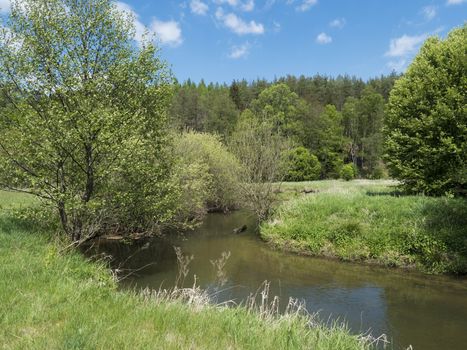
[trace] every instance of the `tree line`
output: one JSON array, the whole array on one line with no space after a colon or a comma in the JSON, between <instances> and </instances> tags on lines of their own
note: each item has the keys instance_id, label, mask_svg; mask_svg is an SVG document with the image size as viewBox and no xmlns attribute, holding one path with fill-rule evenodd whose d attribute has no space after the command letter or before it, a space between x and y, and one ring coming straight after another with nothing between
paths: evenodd
<instances>
[{"instance_id":1,"label":"tree line","mask_svg":"<svg viewBox=\"0 0 467 350\"><path fill-rule=\"evenodd\" d=\"M378 178L387 176L387 170L409 191L434 195L465 193L467 180L467 93L466 26L452 31L446 40L429 39L404 76L391 75L366 81L350 77L287 77L271 81L234 81L231 85L180 83L175 82L152 39L137 46L133 40L135 31L131 17L120 12L114 2L109 0L12 0L12 8L4 27L0 28L0 188L29 193L41 199L44 219L54 217L71 240L78 242L103 234L154 234L168 227L187 227L200 220L208 210L227 210L240 206L249 207L262 221L269 216L275 197L273 182L283 180L295 181L342 177L350 180L355 176Z\"/></svg>"},{"instance_id":2,"label":"tree line","mask_svg":"<svg viewBox=\"0 0 467 350\"><path fill-rule=\"evenodd\" d=\"M385 114L385 106L392 88L399 76L395 73L365 81L356 77L340 76L335 78L318 75L311 77L299 76L289 76L269 82L263 79L250 82L245 80L234 81L230 84L207 84L203 81L196 83L189 80L182 83L176 83L175 93L169 111L172 124L181 131L186 129L219 134L226 140L233 131L241 115L251 113L265 117L266 114L274 115L286 135L292 139L296 147L304 147L320 160L322 167L317 178L338 178L340 170L345 163L352 163L361 177L380 178L386 174L382 160L382 127Z\"/></svg>"}]
</instances>

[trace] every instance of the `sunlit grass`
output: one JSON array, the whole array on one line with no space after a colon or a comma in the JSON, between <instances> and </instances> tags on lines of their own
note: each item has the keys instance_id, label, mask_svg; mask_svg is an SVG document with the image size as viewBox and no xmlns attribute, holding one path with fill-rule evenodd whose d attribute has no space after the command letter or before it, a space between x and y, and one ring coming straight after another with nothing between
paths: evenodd
<instances>
[{"instance_id":1,"label":"sunlit grass","mask_svg":"<svg viewBox=\"0 0 467 350\"><path fill-rule=\"evenodd\" d=\"M299 313L280 316L251 307L223 307L210 304L199 290L138 293L118 290L116 282L109 270L102 264L90 262L75 251L63 250L61 243L51 242L49 234L11 217L12 211L3 209L0 214L0 343L4 349L306 349L370 349L369 340L351 335L344 326L336 324L324 326ZM1 192L0 200L3 206L16 207L21 201L25 206L30 199Z\"/></svg>"},{"instance_id":2,"label":"sunlit grass","mask_svg":"<svg viewBox=\"0 0 467 350\"><path fill-rule=\"evenodd\" d=\"M16 208L29 205L37 201L33 196L28 194L15 192L4 191L0 190L0 209L7 209Z\"/></svg>"},{"instance_id":3,"label":"sunlit grass","mask_svg":"<svg viewBox=\"0 0 467 350\"><path fill-rule=\"evenodd\" d=\"M333 257L348 261L361 261L391 266L416 268L431 273L452 273L467 274L467 201L463 199L439 198L420 196L400 196L393 181L381 181L359 180L350 182L338 181L320 181L316 182L283 184L281 194L283 202L269 222L262 225L261 234L264 239L280 247L311 255ZM302 189L314 190L314 193L304 194Z\"/></svg>"}]
</instances>

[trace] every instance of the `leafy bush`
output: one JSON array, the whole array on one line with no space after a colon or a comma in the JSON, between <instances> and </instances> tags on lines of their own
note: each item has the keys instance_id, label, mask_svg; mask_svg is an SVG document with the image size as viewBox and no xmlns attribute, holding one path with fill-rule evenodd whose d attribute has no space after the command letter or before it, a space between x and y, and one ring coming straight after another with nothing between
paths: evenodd
<instances>
[{"instance_id":1,"label":"leafy bush","mask_svg":"<svg viewBox=\"0 0 467 350\"><path fill-rule=\"evenodd\" d=\"M318 157L322 166L321 167L321 178L332 179L337 179L340 177L340 173L344 163L340 154L326 150L325 150L319 154Z\"/></svg>"},{"instance_id":2,"label":"leafy bush","mask_svg":"<svg viewBox=\"0 0 467 350\"><path fill-rule=\"evenodd\" d=\"M216 210L227 211L234 208L238 205L238 177L240 166L236 158L227 149L218 136L206 133L186 132L174 138L174 152L177 158L177 162L175 174L175 181L181 189L179 211L182 216L197 220L202 218L207 210Z\"/></svg>"},{"instance_id":3,"label":"leafy bush","mask_svg":"<svg viewBox=\"0 0 467 350\"><path fill-rule=\"evenodd\" d=\"M356 176L356 169L353 163L348 163L350 164L346 164L342 167L340 175L341 175L341 178L347 181L349 181L355 178Z\"/></svg>"},{"instance_id":4,"label":"leafy bush","mask_svg":"<svg viewBox=\"0 0 467 350\"><path fill-rule=\"evenodd\" d=\"M377 162L379 163L375 166L374 166L373 170L370 175L370 178L373 179L385 179L389 178L389 175L386 167L383 162Z\"/></svg>"},{"instance_id":5,"label":"leafy bush","mask_svg":"<svg viewBox=\"0 0 467 350\"><path fill-rule=\"evenodd\" d=\"M321 170L321 165L318 159L315 155L311 154L309 150L304 147L298 147L286 153L283 161L285 168L285 181L309 181L316 180L319 178Z\"/></svg>"},{"instance_id":6,"label":"leafy bush","mask_svg":"<svg viewBox=\"0 0 467 350\"><path fill-rule=\"evenodd\" d=\"M212 191L211 187L212 177L209 173L207 164L202 162L188 163L182 160L176 163L174 174L174 181L179 192L176 222L173 223L177 226L181 225L183 226L190 223L199 223L207 213L207 201Z\"/></svg>"}]
</instances>

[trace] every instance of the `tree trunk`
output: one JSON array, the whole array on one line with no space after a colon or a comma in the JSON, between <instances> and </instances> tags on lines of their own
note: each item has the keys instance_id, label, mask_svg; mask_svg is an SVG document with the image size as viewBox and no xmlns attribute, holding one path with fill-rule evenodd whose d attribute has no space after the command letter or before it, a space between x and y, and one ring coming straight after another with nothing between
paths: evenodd
<instances>
[{"instance_id":1,"label":"tree trunk","mask_svg":"<svg viewBox=\"0 0 467 350\"><path fill-rule=\"evenodd\" d=\"M70 232L68 224L68 219L63 201L60 201L58 204L58 208L61 224L64 231L67 235L70 235Z\"/></svg>"}]
</instances>

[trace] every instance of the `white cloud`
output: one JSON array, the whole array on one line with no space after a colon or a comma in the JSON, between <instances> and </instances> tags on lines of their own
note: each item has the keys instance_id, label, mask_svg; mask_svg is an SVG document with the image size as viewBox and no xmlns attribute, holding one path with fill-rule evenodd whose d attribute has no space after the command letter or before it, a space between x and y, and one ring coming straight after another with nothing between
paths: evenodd
<instances>
[{"instance_id":1,"label":"white cloud","mask_svg":"<svg viewBox=\"0 0 467 350\"><path fill-rule=\"evenodd\" d=\"M412 36L404 35L398 38L392 39L391 38L389 50L385 54L385 56L392 57L403 57L409 55L413 53L418 49L419 45L425 41L428 36L427 34L423 34L418 36Z\"/></svg>"},{"instance_id":2,"label":"white cloud","mask_svg":"<svg viewBox=\"0 0 467 350\"><path fill-rule=\"evenodd\" d=\"M179 45L183 42L182 35L182 31L178 22L171 20L166 22L155 19L153 19L150 26L150 30L155 33L157 38L161 41L162 44L166 44L174 47Z\"/></svg>"},{"instance_id":3,"label":"white cloud","mask_svg":"<svg viewBox=\"0 0 467 350\"><path fill-rule=\"evenodd\" d=\"M316 42L319 44L328 44L332 42L332 37L323 32L316 37Z\"/></svg>"},{"instance_id":4,"label":"white cloud","mask_svg":"<svg viewBox=\"0 0 467 350\"><path fill-rule=\"evenodd\" d=\"M10 12L11 1L9 0L0 0L0 14L5 14Z\"/></svg>"},{"instance_id":5,"label":"white cloud","mask_svg":"<svg viewBox=\"0 0 467 350\"><path fill-rule=\"evenodd\" d=\"M214 0L215 3L220 5L225 4L227 4L234 7L238 5L239 3L239 1L237 0Z\"/></svg>"},{"instance_id":6,"label":"white cloud","mask_svg":"<svg viewBox=\"0 0 467 350\"><path fill-rule=\"evenodd\" d=\"M133 10L131 6L123 2L118 1L117 3L116 1L116 6L119 11L131 17L133 21L135 32L134 38L139 44L143 41L146 31L147 33L147 29L145 26L139 19L139 15Z\"/></svg>"},{"instance_id":7,"label":"white cloud","mask_svg":"<svg viewBox=\"0 0 467 350\"><path fill-rule=\"evenodd\" d=\"M329 23L329 26L335 28L340 28L340 29L344 27L346 23L346 22L345 18L338 18L336 19L335 19Z\"/></svg>"},{"instance_id":8,"label":"white cloud","mask_svg":"<svg viewBox=\"0 0 467 350\"><path fill-rule=\"evenodd\" d=\"M297 11L305 12L318 3L318 0L303 0L301 4L296 7Z\"/></svg>"},{"instance_id":9,"label":"white cloud","mask_svg":"<svg viewBox=\"0 0 467 350\"><path fill-rule=\"evenodd\" d=\"M248 43L238 46L233 46L231 49L229 56L229 58L234 59L238 59L243 58L248 56L250 48L250 45Z\"/></svg>"},{"instance_id":10,"label":"white cloud","mask_svg":"<svg viewBox=\"0 0 467 350\"><path fill-rule=\"evenodd\" d=\"M437 8L434 6L427 6L422 9L422 13L426 20L429 21L430 21L436 17L437 13Z\"/></svg>"},{"instance_id":11,"label":"white cloud","mask_svg":"<svg viewBox=\"0 0 467 350\"><path fill-rule=\"evenodd\" d=\"M461 4L467 1L467 0L447 0L447 5L456 5Z\"/></svg>"},{"instance_id":12,"label":"white cloud","mask_svg":"<svg viewBox=\"0 0 467 350\"><path fill-rule=\"evenodd\" d=\"M207 11L209 10L209 6L205 3L200 0L193 0L190 2L190 6L191 10L194 14L201 15L206 15Z\"/></svg>"},{"instance_id":13,"label":"white cloud","mask_svg":"<svg viewBox=\"0 0 467 350\"><path fill-rule=\"evenodd\" d=\"M225 14L222 8L218 8L216 12L216 18L223 23L224 27L225 26L235 33L239 35L252 34L259 35L264 33L264 27L262 23L257 23L254 21L246 22L233 13L229 13Z\"/></svg>"},{"instance_id":14,"label":"white cloud","mask_svg":"<svg viewBox=\"0 0 467 350\"><path fill-rule=\"evenodd\" d=\"M254 0L248 0L241 5L241 9L246 12L249 12L254 10L255 4Z\"/></svg>"},{"instance_id":15,"label":"white cloud","mask_svg":"<svg viewBox=\"0 0 467 350\"><path fill-rule=\"evenodd\" d=\"M150 36L155 35L158 40L163 44L169 45L174 47L179 45L183 42L181 29L179 23L175 21L169 21L165 22L154 19L153 20L148 28L141 22L139 16L130 5L120 1L115 3L118 10L132 17L134 23L135 33L134 39L140 44L144 41L146 32Z\"/></svg>"},{"instance_id":16,"label":"white cloud","mask_svg":"<svg viewBox=\"0 0 467 350\"><path fill-rule=\"evenodd\" d=\"M401 72L406 69L407 60L403 58L402 59L388 62L387 65L392 71Z\"/></svg>"},{"instance_id":17,"label":"white cloud","mask_svg":"<svg viewBox=\"0 0 467 350\"><path fill-rule=\"evenodd\" d=\"M249 12L253 11L255 6L255 1L253 0L246 0L242 1L238 0L214 0L214 4L215 3L219 5L223 5L226 4L231 6L232 7L239 9L242 11Z\"/></svg>"},{"instance_id":18,"label":"white cloud","mask_svg":"<svg viewBox=\"0 0 467 350\"><path fill-rule=\"evenodd\" d=\"M281 24L279 22L273 21L273 28L274 32L278 33L279 32L281 31Z\"/></svg>"}]
</instances>

